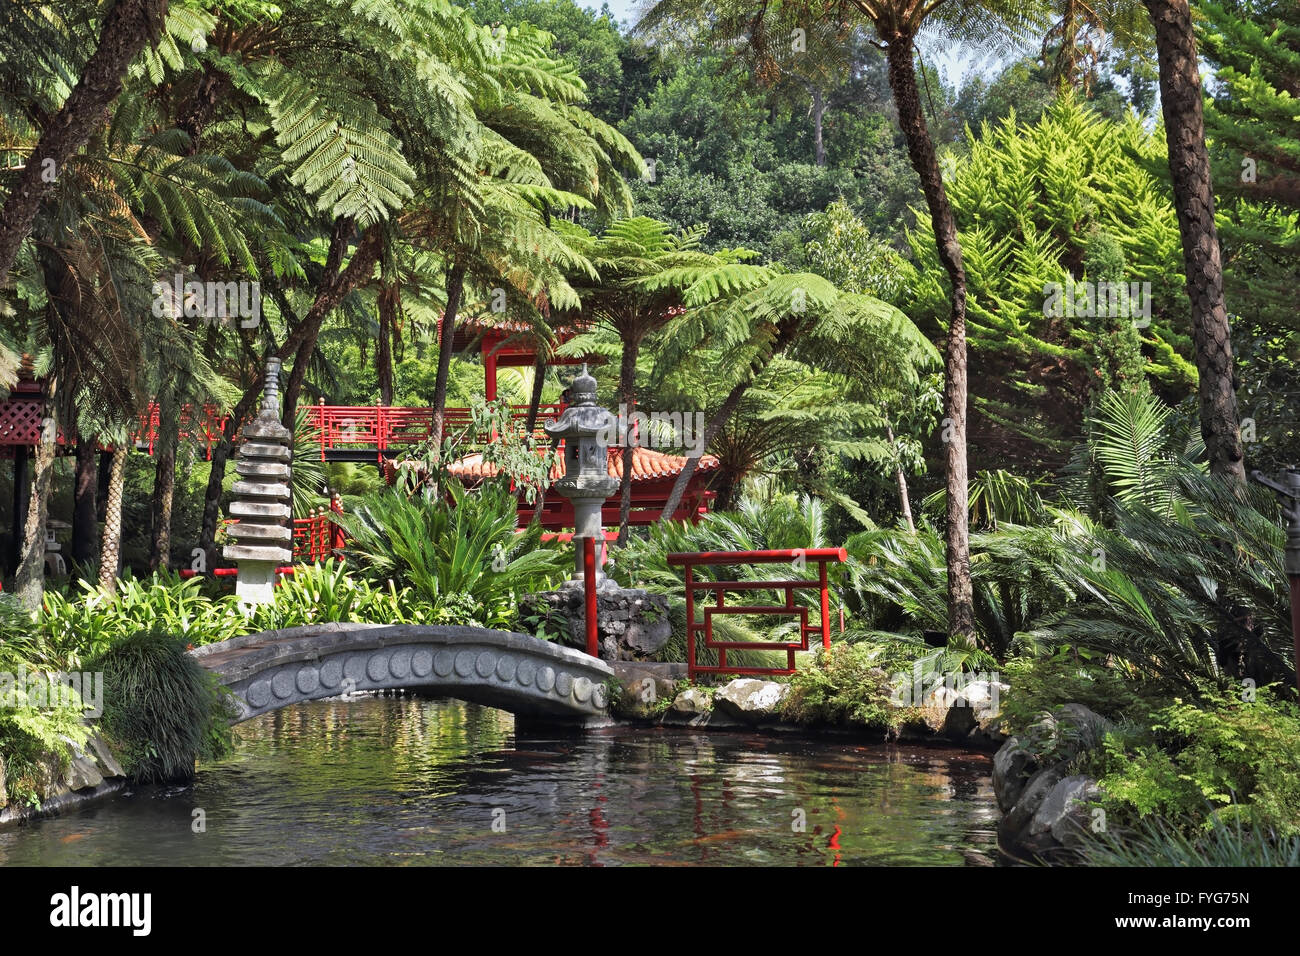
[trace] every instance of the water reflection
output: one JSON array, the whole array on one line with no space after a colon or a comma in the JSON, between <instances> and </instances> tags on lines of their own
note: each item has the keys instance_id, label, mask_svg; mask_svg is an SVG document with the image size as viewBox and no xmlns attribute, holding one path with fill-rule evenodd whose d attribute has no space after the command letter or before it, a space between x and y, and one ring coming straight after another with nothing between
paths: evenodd
<instances>
[{"instance_id":1,"label":"water reflection","mask_svg":"<svg viewBox=\"0 0 1300 956\"><path fill-rule=\"evenodd\" d=\"M995 817L987 757L952 751L821 742L755 735L617 729L576 736L517 736L510 715L474 705L403 697L305 703L241 725L237 754L203 769L191 789L147 790L63 817L0 833L0 864L509 864L960 865L993 856ZM206 832L192 832L195 809L205 813Z\"/></svg>"}]
</instances>

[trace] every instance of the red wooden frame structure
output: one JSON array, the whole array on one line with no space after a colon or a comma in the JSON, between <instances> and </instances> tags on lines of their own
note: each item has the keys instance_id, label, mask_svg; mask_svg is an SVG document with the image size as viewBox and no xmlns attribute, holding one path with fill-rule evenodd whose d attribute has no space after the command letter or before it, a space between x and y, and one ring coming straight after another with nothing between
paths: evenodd
<instances>
[{"instance_id":1,"label":"red wooden frame structure","mask_svg":"<svg viewBox=\"0 0 1300 956\"><path fill-rule=\"evenodd\" d=\"M693 681L697 673L723 673L749 675L786 675L795 673L795 652L809 650L809 634L820 633L823 647L830 648L830 616L827 565L847 560L847 551L841 548L685 553L670 553L667 557L668 566L682 566L684 570L687 619L687 650L688 678ZM713 616L720 615L765 615L784 614L799 617L800 640L796 642L768 641L715 641L713 637ZM770 564L791 564L800 568L808 562L817 562L818 580L783 579L759 581L696 581L694 575L695 567ZM748 667L728 667L725 656L729 649L760 650L783 650L787 652L787 665L783 668ZM730 591L768 591L785 591L784 605L725 605L725 594ZM808 607L794 603L794 590L814 588L820 591L820 623L808 624ZM703 631L704 646L718 651L718 665L699 665L696 659L696 634ZM696 620L696 591L714 592L714 604L705 607L703 620Z\"/></svg>"}]
</instances>

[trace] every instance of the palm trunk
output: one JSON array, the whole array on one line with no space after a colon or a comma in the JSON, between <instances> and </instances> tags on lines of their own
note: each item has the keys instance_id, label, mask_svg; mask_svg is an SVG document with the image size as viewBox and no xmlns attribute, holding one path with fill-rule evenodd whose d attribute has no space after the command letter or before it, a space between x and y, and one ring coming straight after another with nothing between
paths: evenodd
<instances>
[{"instance_id":1,"label":"palm trunk","mask_svg":"<svg viewBox=\"0 0 1300 956\"><path fill-rule=\"evenodd\" d=\"M633 438L630 425L635 409L635 381L639 343L638 339L630 339L624 343L620 371L620 391L621 411L625 411L627 427L623 445L620 492L619 529L617 544L621 547L626 546L628 540L634 455ZM638 441L646 436L637 436Z\"/></svg>"},{"instance_id":2,"label":"palm trunk","mask_svg":"<svg viewBox=\"0 0 1300 956\"><path fill-rule=\"evenodd\" d=\"M1143 0L1155 25L1161 98L1175 203L1182 243L1199 382L1198 387L1201 428L1212 473L1239 485L1245 484L1244 455L1234 383L1234 364L1229 325L1223 295L1222 265L1215 221L1215 207L1205 135L1202 94L1189 0Z\"/></svg>"},{"instance_id":3,"label":"palm trunk","mask_svg":"<svg viewBox=\"0 0 1300 956\"><path fill-rule=\"evenodd\" d=\"M156 42L167 12L168 0L119 0L107 8L96 50L86 63L76 85L60 109L47 122L38 141L0 212L0 287L4 286L21 244L29 233L42 200L52 189L66 162L83 146L95 129L105 122L107 108L121 91L126 70L148 42Z\"/></svg>"},{"instance_id":4,"label":"palm trunk","mask_svg":"<svg viewBox=\"0 0 1300 956\"><path fill-rule=\"evenodd\" d=\"M38 611L42 603L45 565L46 535L49 501L52 487L57 443L57 421L54 401L51 395L37 448L32 492L25 521L20 565L16 572L14 586L19 605L32 612Z\"/></svg>"},{"instance_id":5,"label":"palm trunk","mask_svg":"<svg viewBox=\"0 0 1300 956\"><path fill-rule=\"evenodd\" d=\"M124 439L115 444L110 466L105 508L105 515L99 572L99 584L101 589L107 592L112 590L118 576L121 550L122 512L125 471L128 450Z\"/></svg>"},{"instance_id":6,"label":"palm trunk","mask_svg":"<svg viewBox=\"0 0 1300 956\"><path fill-rule=\"evenodd\" d=\"M163 399L158 441L155 445L155 479L151 502L151 511L153 522L149 563L150 569L155 571L170 566L170 538L175 482L175 469L178 421L174 399Z\"/></svg>"},{"instance_id":7,"label":"palm trunk","mask_svg":"<svg viewBox=\"0 0 1300 956\"><path fill-rule=\"evenodd\" d=\"M438 366L432 402L432 418L430 440L433 454L440 458L444 427L446 400L455 330L455 323L462 296L466 269L457 258L448 272L446 285L447 301L440 334Z\"/></svg>"},{"instance_id":8,"label":"palm trunk","mask_svg":"<svg viewBox=\"0 0 1300 956\"><path fill-rule=\"evenodd\" d=\"M98 540L97 503L98 483L98 461L99 453L96 440L79 435L76 451L76 462L74 484L74 500L71 556L74 563L84 568L89 568L95 560Z\"/></svg>"},{"instance_id":9,"label":"palm trunk","mask_svg":"<svg viewBox=\"0 0 1300 956\"><path fill-rule=\"evenodd\" d=\"M945 376L943 433L946 455L947 498L946 556L950 638L972 639L975 633L973 588L970 574L967 453L966 446L967 414L966 281L954 215L948 200L921 106L914 65L912 36L888 37L888 75L912 165L919 177L932 222L938 255L951 283L952 303L945 354Z\"/></svg>"}]
</instances>

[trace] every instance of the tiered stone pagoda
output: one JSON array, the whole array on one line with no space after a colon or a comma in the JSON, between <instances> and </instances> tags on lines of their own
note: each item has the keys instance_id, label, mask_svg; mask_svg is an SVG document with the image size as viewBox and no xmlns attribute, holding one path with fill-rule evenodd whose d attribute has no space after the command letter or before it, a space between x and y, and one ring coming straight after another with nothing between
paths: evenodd
<instances>
[{"instance_id":1,"label":"tiered stone pagoda","mask_svg":"<svg viewBox=\"0 0 1300 956\"><path fill-rule=\"evenodd\" d=\"M239 478L232 487L233 499L228 512L236 521L229 532L236 541L223 549L224 558L238 565L236 595L242 605L266 603L272 600L276 569L292 561L291 492L292 432L280 422L278 377L280 369L279 359L268 360L263 400L258 417L242 429L243 441L239 450L235 468Z\"/></svg>"}]
</instances>

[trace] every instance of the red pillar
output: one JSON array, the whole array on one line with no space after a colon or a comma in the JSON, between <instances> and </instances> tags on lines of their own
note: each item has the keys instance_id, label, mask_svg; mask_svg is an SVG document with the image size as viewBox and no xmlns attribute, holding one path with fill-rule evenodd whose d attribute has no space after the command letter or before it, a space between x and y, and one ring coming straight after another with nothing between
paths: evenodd
<instances>
[{"instance_id":1,"label":"red pillar","mask_svg":"<svg viewBox=\"0 0 1300 956\"><path fill-rule=\"evenodd\" d=\"M595 542L593 537L582 538L585 605L585 621L587 653L594 657L599 657L596 579Z\"/></svg>"}]
</instances>

